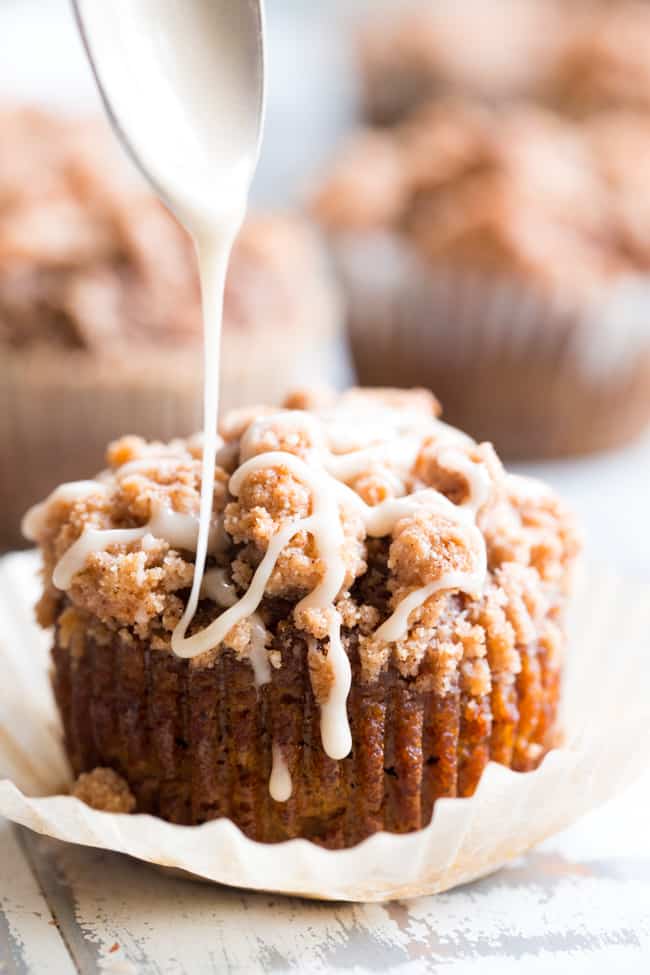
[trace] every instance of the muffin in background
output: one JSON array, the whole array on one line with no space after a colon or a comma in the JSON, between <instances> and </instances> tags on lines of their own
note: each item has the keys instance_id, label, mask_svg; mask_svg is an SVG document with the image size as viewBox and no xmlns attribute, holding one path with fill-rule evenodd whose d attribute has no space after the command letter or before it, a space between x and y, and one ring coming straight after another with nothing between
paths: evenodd
<instances>
[{"instance_id":1,"label":"muffin in background","mask_svg":"<svg viewBox=\"0 0 650 975\"><path fill-rule=\"evenodd\" d=\"M194 430L200 423L202 371L202 325L200 293L193 246L188 236L118 155L109 131L101 122L73 119L22 106L0 109L0 508L0 549L20 544L19 521L23 508L62 480L72 480L100 464L105 443L129 428L147 437L167 439ZM330 356L341 317L332 282L316 240L302 219L281 215L260 215L247 221L236 246L227 287L222 358L222 402L227 409L261 395L276 403L300 375L313 374L316 362Z\"/></svg>"},{"instance_id":2,"label":"muffin in background","mask_svg":"<svg viewBox=\"0 0 650 975\"><path fill-rule=\"evenodd\" d=\"M472 795L489 759L523 772L536 768L558 737L557 707L565 647L565 617L578 545L572 518L544 484L506 474L489 444L478 444L438 420L439 405L427 391L352 390L339 397L296 393L283 411L260 407L225 417L212 511L216 535L190 640L199 642L191 659L176 657L171 644L195 570L192 546L199 509L201 447L193 440L162 446L128 436L108 449L107 469L97 481L63 487L26 516L25 528L44 553L44 591L38 610L41 624L54 627L53 681L78 797L101 809L146 812L188 825L227 816L251 838L270 843L299 836L331 848L349 847L381 829L403 834L427 825L438 798ZM222 632L200 635L227 613ZM129 529L117 542L113 529Z\"/></svg>"},{"instance_id":3,"label":"muffin in background","mask_svg":"<svg viewBox=\"0 0 650 975\"><path fill-rule=\"evenodd\" d=\"M412 0L396 9L373 10L360 27L357 44L363 116L371 124L384 125L400 122L412 110L435 96L464 95L477 96L489 101L522 97L538 87L553 62L575 5L549 0L432 0L417 3Z\"/></svg>"},{"instance_id":4,"label":"muffin in background","mask_svg":"<svg viewBox=\"0 0 650 975\"><path fill-rule=\"evenodd\" d=\"M366 385L428 386L439 394L450 420L479 439L490 439L504 455L520 458L577 454L621 444L639 433L650 418L650 253L645 212L644 162L650 157L650 129L634 114L604 116L580 125L532 105L490 106L466 100L436 100L390 130L372 129L354 136L313 197L313 211L333 241L348 297L352 352L360 381Z\"/></svg>"}]
</instances>

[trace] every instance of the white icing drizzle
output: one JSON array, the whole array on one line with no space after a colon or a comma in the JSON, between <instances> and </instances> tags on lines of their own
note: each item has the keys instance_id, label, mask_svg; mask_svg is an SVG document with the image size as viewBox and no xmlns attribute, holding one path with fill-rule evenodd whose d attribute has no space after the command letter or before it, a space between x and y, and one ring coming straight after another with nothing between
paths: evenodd
<instances>
[{"instance_id":1,"label":"white icing drizzle","mask_svg":"<svg viewBox=\"0 0 650 975\"><path fill-rule=\"evenodd\" d=\"M267 642L269 634L261 618L258 613L253 613L249 619L251 630L251 638L249 646L249 658L253 669L255 686L258 688L271 682L272 674L267 649Z\"/></svg>"},{"instance_id":2,"label":"white icing drizzle","mask_svg":"<svg viewBox=\"0 0 650 975\"><path fill-rule=\"evenodd\" d=\"M226 570L222 568L214 568L206 571L203 577L201 589L201 597L210 599L222 608L228 608L232 606L237 602L238 598L236 587L228 578Z\"/></svg>"},{"instance_id":3,"label":"white icing drizzle","mask_svg":"<svg viewBox=\"0 0 650 975\"><path fill-rule=\"evenodd\" d=\"M350 663L341 638L341 616L334 604L344 588L346 573L342 508L361 518L368 537L390 536L399 520L420 510L437 512L455 525L467 545L470 565L466 571L451 570L405 597L374 634L377 641L396 642L408 633L410 615L438 592L458 591L479 597L486 579L487 565L484 539L476 524L477 514L488 498L491 478L483 463L473 461L461 447L470 442L461 433L418 414L408 421L399 411L372 408L372 429L375 442L354 448L340 413L332 417L287 411L252 422L241 441L240 465L230 478L229 491L237 498L246 479L254 472L282 467L309 489L312 507L308 516L284 523L271 540L246 592L240 597L222 568L202 571L203 563L197 552L193 589L182 621L172 635L172 649L179 657L190 658L220 646L233 626L248 618L251 629L249 656L257 687L271 681L271 670L267 649L269 636L258 610L280 555L298 532L311 533L323 571L319 583L296 605L296 611L315 610L327 619L328 633L327 657L332 679L329 696L321 705L321 737L324 750L333 759L345 758L353 745L346 711L351 679ZM90 553L154 536L184 550L197 551L197 518L192 515L183 515L158 505L148 523L140 528L105 530L88 528L56 565L53 581L58 588L67 589ZM438 461L443 469L459 472L467 482L467 496L463 504L455 504L436 489L426 488L370 506L345 482L378 465L402 487L425 440L431 438L439 445ZM187 637L186 633L200 597L212 599L223 611L206 628ZM266 430L279 432L283 443L309 443L305 459L281 449L254 453ZM213 520L205 551L214 550L221 525ZM203 455L212 458L218 446L216 437L208 436ZM97 488L96 482L85 482L80 494ZM350 412L350 423L359 419L359 409ZM31 517L37 524L44 516L42 510ZM211 501L214 477L209 477ZM206 518L204 503L200 517Z\"/></svg>"},{"instance_id":4,"label":"white icing drizzle","mask_svg":"<svg viewBox=\"0 0 650 975\"><path fill-rule=\"evenodd\" d=\"M274 743L272 747L272 769L269 781L269 792L273 800L277 802L287 802L291 797L293 789L292 781L289 769L280 746Z\"/></svg>"},{"instance_id":5,"label":"white icing drizzle","mask_svg":"<svg viewBox=\"0 0 650 975\"><path fill-rule=\"evenodd\" d=\"M51 507L59 502L72 503L90 496L107 492L107 487L98 480L83 480L63 484L58 487L50 494L46 500L34 505L27 511L22 520L21 529L23 536L28 540L36 542L45 529Z\"/></svg>"},{"instance_id":6,"label":"white icing drizzle","mask_svg":"<svg viewBox=\"0 0 650 975\"><path fill-rule=\"evenodd\" d=\"M467 476L469 492L465 505L455 505L439 492L429 489L371 507L329 471L338 467L343 477L352 477L368 467L368 448L356 453L365 455L359 460L353 455L336 456L323 446L320 431L309 454L309 463L286 451L272 451L250 456L257 438L269 426L312 433L315 417L288 413L265 418L250 427L242 441L242 456L246 458L230 479L230 492L237 497L245 479L253 472L278 467L286 468L311 490L312 510L308 517L284 525L274 536L246 594L204 630L190 638L172 641L173 650L181 656L193 656L221 643L230 627L256 610L279 555L297 532L308 531L313 535L324 572L320 583L297 605L296 609L316 609L329 614L327 659L332 669L332 685L328 699L321 704L321 737L324 751L335 760L345 757L351 749L351 738L346 707L351 681L350 664L341 639L341 617L333 605L345 581L344 541L340 504L347 501L362 516L368 536L381 537L390 534L398 520L425 505L453 520L465 533L475 563L468 572L448 572L433 583L410 594L377 632L376 637L392 642L400 639L407 632L409 615L436 592L457 589L476 596L481 591L487 572L484 540L474 523L476 514L487 498L490 483L488 474L483 465L474 463L459 450L448 448L444 451L444 465ZM422 437L390 454L395 441L369 448L386 457L396 456L398 465L412 466L422 441Z\"/></svg>"},{"instance_id":7,"label":"white icing drizzle","mask_svg":"<svg viewBox=\"0 0 650 975\"><path fill-rule=\"evenodd\" d=\"M271 682L271 668L267 651L267 642L270 636L259 613L253 613L249 618L251 633L249 648L249 658L254 674L254 681L257 688ZM211 599L223 608L229 608L235 605L239 599L235 585L228 578L226 570L221 568L208 569L204 575L201 590L201 597Z\"/></svg>"},{"instance_id":8,"label":"white icing drizzle","mask_svg":"<svg viewBox=\"0 0 650 975\"><path fill-rule=\"evenodd\" d=\"M508 474L508 485L511 495L519 498L523 500L540 501L553 496L551 489L543 482L531 476Z\"/></svg>"}]
</instances>

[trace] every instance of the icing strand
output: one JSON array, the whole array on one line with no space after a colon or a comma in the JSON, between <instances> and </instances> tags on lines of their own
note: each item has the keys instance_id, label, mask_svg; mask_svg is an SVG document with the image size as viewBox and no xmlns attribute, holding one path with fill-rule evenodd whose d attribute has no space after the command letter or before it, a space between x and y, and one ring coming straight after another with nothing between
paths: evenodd
<instances>
[{"instance_id":1,"label":"icing strand","mask_svg":"<svg viewBox=\"0 0 650 975\"><path fill-rule=\"evenodd\" d=\"M272 746L272 769L269 781L269 792L272 799L277 802L287 802L291 797L293 789L290 772L280 745L274 743Z\"/></svg>"},{"instance_id":2,"label":"icing strand","mask_svg":"<svg viewBox=\"0 0 650 975\"><path fill-rule=\"evenodd\" d=\"M202 470L199 525L194 573L190 595L182 617L174 632L177 643L183 640L197 610L210 540L209 536L214 495L216 458L221 442L217 432L217 421L219 401L219 359L225 286L229 258L234 240L243 219L244 207L238 217L235 209L230 219L222 223L219 234L196 237L204 312L204 381ZM219 225L215 224L215 232Z\"/></svg>"}]
</instances>

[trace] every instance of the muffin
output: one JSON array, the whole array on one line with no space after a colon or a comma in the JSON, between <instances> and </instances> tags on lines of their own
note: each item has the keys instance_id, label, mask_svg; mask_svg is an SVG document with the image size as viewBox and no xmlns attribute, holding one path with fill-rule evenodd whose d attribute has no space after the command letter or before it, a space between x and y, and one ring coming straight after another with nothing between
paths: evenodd
<instances>
[{"instance_id":1,"label":"muffin","mask_svg":"<svg viewBox=\"0 0 650 975\"><path fill-rule=\"evenodd\" d=\"M520 458L574 455L621 444L639 434L650 417L650 340L648 291L650 260L645 215L647 195L642 168L650 153L650 129L634 114L604 114L579 124L532 105L491 107L465 100L436 100L391 130L369 129L351 138L313 196L312 209L332 239L348 296L352 352L360 381L366 385L428 386L441 396L449 419L479 439L490 439L505 456Z\"/></svg>"},{"instance_id":2,"label":"muffin","mask_svg":"<svg viewBox=\"0 0 650 975\"><path fill-rule=\"evenodd\" d=\"M396 124L412 110L435 96L462 95L478 96L489 101L521 97L538 88L555 59L569 21L575 16L575 4L568 5L549 0L496 0L437 2L409 3L397 12L374 12L361 27L358 38L358 57L363 115L368 122L379 125Z\"/></svg>"},{"instance_id":3,"label":"muffin","mask_svg":"<svg viewBox=\"0 0 650 975\"><path fill-rule=\"evenodd\" d=\"M193 245L187 235L116 154L108 132L99 122L70 119L23 107L0 110L0 452L3 459L0 480L0 550L20 543L19 520L26 501L35 501L60 481L72 479L100 465L105 443L130 428L147 437L167 438L191 432L200 423L202 322L199 286ZM322 254L304 222L284 215L258 215L246 223L233 256L225 304L222 391L226 407L248 402L260 393L277 403L301 374L314 375L315 361L328 359L339 322L339 310Z\"/></svg>"},{"instance_id":4,"label":"muffin","mask_svg":"<svg viewBox=\"0 0 650 975\"><path fill-rule=\"evenodd\" d=\"M538 482L506 474L490 444L478 444L440 420L438 404L428 391L352 390L342 395L295 393L282 410L259 407L235 412L223 419L215 483L210 551L197 614L184 640L177 630L193 577L200 485L200 440L194 439L163 445L128 436L109 447L106 469L96 480L62 486L25 517L25 532L42 550L44 591L37 610L41 625L54 627L53 683L78 796L96 807L147 812L184 825L227 816L248 836L267 843L299 836L331 848L349 847L379 830L406 833L426 826L439 797L471 796L489 760L524 772L535 768L558 738L557 708L566 638L564 620L578 546L572 519L552 492Z\"/></svg>"}]
</instances>

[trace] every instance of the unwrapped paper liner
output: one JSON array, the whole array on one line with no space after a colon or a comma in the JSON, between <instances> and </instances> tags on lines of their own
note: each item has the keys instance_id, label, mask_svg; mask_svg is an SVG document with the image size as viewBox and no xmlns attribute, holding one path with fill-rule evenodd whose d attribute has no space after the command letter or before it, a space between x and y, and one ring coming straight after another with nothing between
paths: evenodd
<instances>
[{"instance_id":1,"label":"unwrapped paper liner","mask_svg":"<svg viewBox=\"0 0 650 975\"><path fill-rule=\"evenodd\" d=\"M329 852L301 839L269 846L248 840L231 822L223 819L192 827L174 825L147 815L120 815L95 811L73 797L59 794L70 782L61 742L61 733L47 678L49 635L40 632L33 621L33 604L38 592L36 554L22 553L0 560L0 776L0 814L37 832L71 842L119 852L158 865L180 869L207 880L240 887L337 900L380 901L439 892L487 874L620 791L647 766L650 753L650 587L590 575L581 582L572 623L571 649L563 702L564 745L550 753L537 771L521 774L492 763L486 769L474 798L438 800L430 826L409 835L378 834L349 850Z\"/></svg>"}]
</instances>

